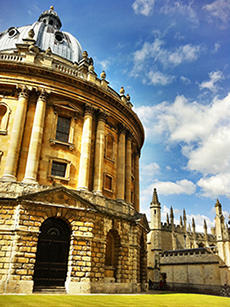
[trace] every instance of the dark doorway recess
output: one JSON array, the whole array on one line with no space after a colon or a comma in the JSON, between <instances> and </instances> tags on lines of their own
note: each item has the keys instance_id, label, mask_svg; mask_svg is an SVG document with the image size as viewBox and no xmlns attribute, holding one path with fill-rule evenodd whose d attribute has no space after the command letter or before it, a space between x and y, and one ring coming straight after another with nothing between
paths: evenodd
<instances>
[{"instance_id":1,"label":"dark doorway recess","mask_svg":"<svg viewBox=\"0 0 230 307\"><path fill-rule=\"evenodd\" d=\"M68 256L69 252L70 238L70 229L67 223L61 219L57 218L49 218L44 221L41 227L38 242L36 258L34 276L34 287L63 287L65 283L67 272Z\"/></svg>"}]
</instances>

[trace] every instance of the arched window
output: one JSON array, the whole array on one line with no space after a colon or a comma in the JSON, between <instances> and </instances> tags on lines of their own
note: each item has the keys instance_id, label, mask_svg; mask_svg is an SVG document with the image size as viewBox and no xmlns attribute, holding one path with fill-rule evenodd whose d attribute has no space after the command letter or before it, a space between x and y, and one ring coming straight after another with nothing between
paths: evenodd
<instances>
[{"instance_id":1,"label":"arched window","mask_svg":"<svg viewBox=\"0 0 230 307\"><path fill-rule=\"evenodd\" d=\"M0 134L7 134L8 123L9 121L9 116L11 112L7 104L3 102L0 102Z\"/></svg>"},{"instance_id":2,"label":"arched window","mask_svg":"<svg viewBox=\"0 0 230 307\"><path fill-rule=\"evenodd\" d=\"M112 134L108 134L106 137L105 155L105 157L111 160L115 159L114 158L114 138Z\"/></svg>"}]
</instances>

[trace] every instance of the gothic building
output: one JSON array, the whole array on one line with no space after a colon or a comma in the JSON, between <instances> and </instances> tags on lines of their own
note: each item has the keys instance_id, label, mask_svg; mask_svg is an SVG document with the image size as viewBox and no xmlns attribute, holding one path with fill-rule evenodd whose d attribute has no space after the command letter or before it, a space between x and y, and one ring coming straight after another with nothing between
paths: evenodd
<instances>
[{"instance_id":1,"label":"gothic building","mask_svg":"<svg viewBox=\"0 0 230 307\"><path fill-rule=\"evenodd\" d=\"M124 87L118 93L111 88L104 72L98 77L94 70L93 61L81 47L76 38L70 34L61 30L61 20L52 7L40 15L39 19L31 25L20 27L11 27L0 34L0 204L0 293L28 293L50 289L54 289L72 294L82 292L133 292L145 290L147 278L146 234L150 230L145 215L139 212L139 158L144 139L143 126L133 110L129 94L125 95Z\"/></svg>"},{"instance_id":2,"label":"gothic building","mask_svg":"<svg viewBox=\"0 0 230 307\"><path fill-rule=\"evenodd\" d=\"M148 235L148 277L154 287L158 287L159 281L163 279L171 289L187 291L214 293L219 294L222 285L230 285L230 228L229 224L225 224L225 220L222 211L222 207L218 199L215 205L216 214L215 221L215 226L211 230L211 234L208 233L206 221L204 219L204 229L203 233L197 232L194 218L192 221L192 230L190 224L188 226L185 209L180 220L180 224L175 226L173 209L171 207L170 218L167 214L166 223L161 223L161 208L156 189L154 189L152 201L150 205L150 214L151 218L150 227L150 231Z\"/></svg>"}]
</instances>

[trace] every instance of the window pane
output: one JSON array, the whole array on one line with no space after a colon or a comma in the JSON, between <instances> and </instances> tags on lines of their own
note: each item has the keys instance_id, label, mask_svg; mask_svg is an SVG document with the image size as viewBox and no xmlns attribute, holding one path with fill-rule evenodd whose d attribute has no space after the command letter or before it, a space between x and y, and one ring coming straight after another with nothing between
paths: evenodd
<instances>
[{"instance_id":1,"label":"window pane","mask_svg":"<svg viewBox=\"0 0 230 307\"><path fill-rule=\"evenodd\" d=\"M67 165L66 163L56 162L58 161L53 161L52 164L51 175L55 176L64 177L65 177L66 169Z\"/></svg>"},{"instance_id":2,"label":"window pane","mask_svg":"<svg viewBox=\"0 0 230 307\"><path fill-rule=\"evenodd\" d=\"M68 142L69 138L69 134L70 126L71 119L69 118L58 116L58 119L56 133L56 139L64 142Z\"/></svg>"}]
</instances>

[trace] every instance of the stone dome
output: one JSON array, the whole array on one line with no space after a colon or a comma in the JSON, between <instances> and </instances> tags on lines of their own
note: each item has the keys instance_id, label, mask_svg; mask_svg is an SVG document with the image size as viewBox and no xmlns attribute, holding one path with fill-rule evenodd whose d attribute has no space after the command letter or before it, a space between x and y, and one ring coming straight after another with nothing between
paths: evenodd
<instances>
[{"instance_id":1,"label":"stone dome","mask_svg":"<svg viewBox=\"0 0 230 307\"><path fill-rule=\"evenodd\" d=\"M76 38L68 32L64 32L60 31L62 24L59 17L52 7L48 10L44 11L36 22L31 25L20 27L11 27L5 31L0 34L0 51L8 52L13 51L17 49L17 45L23 43L29 38L31 38L31 34L28 32L34 32L32 37L35 41L35 44L40 50L45 51L50 48L53 54L59 56L72 62L79 62L82 58L82 49L80 44Z\"/></svg>"}]
</instances>

